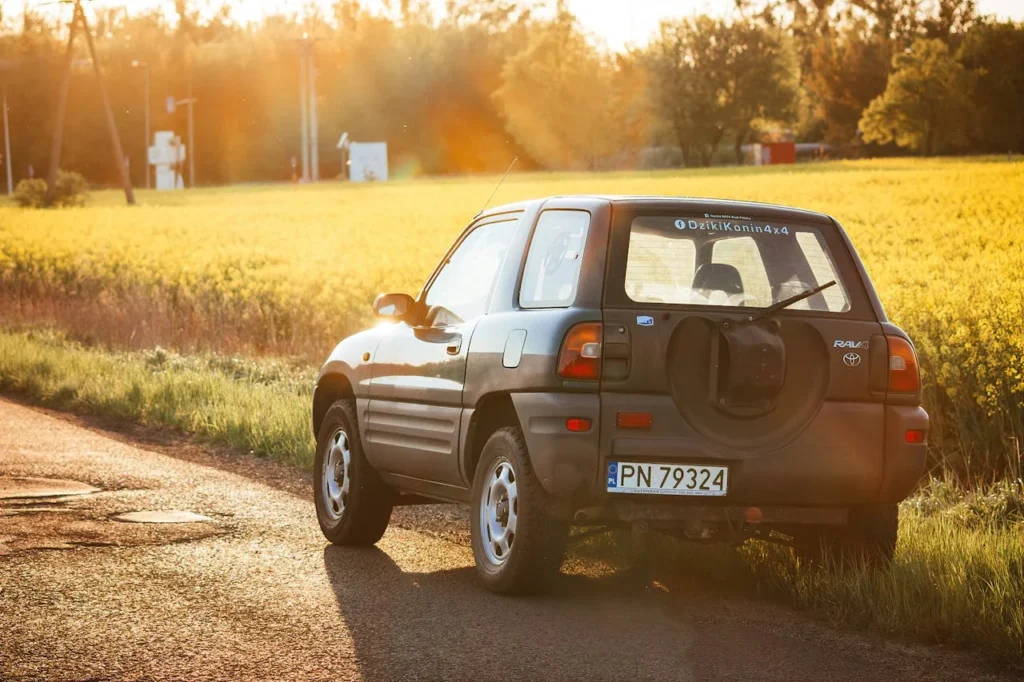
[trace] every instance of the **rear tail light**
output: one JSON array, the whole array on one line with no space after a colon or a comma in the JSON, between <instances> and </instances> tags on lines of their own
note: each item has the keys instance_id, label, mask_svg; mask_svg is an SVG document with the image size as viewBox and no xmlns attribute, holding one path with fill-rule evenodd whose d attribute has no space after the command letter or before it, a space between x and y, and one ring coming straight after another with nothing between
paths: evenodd
<instances>
[{"instance_id":1,"label":"rear tail light","mask_svg":"<svg viewBox=\"0 0 1024 682\"><path fill-rule=\"evenodd\" d=\"M905 432L905 442L911 444L925 443L925 430L915 429L910 429Z\"/></svg>"},{"instance_id":2,"label":"rear tail light","mask_svg":"<svg viewBox=\"0 0 1024 682\"><path fill-rule=\"evenodd\" d=\"M560 352L558 362L558 376L564 379L575 380L596 380L600 379L601 363L601 344L603 328L601 323L588 322L574 325L567 333Z\"/></svg>"},{"instance_id":3,"label":"rear tail light","mask_svg":"<svg viewBox=\"0 0 1024 682\"><path fill-rule=\"evenodd\" d=\"M917 359L914 349L908 341L900 337L888 336L887 340L889 355L889 373L888 388L889 392L902 393L917 393L920 389L920 379Z\"/></svg>"}]
</instances>

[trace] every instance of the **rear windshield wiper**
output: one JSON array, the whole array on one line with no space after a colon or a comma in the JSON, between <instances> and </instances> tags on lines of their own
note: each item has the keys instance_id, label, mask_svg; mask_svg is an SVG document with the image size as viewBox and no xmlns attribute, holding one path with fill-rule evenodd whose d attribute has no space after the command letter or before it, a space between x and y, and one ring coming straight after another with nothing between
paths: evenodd
<instances>
[{"instance_id":1,"label":"rear windshield wiper","mask_svg":"<svg viewBox=\"0 0 1024 682\"><path fill-rule=\"evenodd\" d=\"M837 283L834 279L818 287L802 292L778 302L762 310L758 313L750 317L748 321L754 321L773 314L793 304L803 300L821 292Z\"/></svg>"}]
</instances>

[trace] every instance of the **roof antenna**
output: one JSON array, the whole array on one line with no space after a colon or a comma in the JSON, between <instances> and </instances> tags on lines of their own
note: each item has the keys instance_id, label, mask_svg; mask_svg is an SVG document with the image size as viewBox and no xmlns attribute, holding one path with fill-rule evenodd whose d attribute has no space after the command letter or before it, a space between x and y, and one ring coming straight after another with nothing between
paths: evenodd
<instances>
[{"instance_id":1,"label":"roof antenna","mask_svg":"<svg viewBox=\"0 0 1024 682\"><path fill-rule=\"evenodd\" d=\"M503 183L518 160L518 156L515 156L505 173L499 181L484 205L477 214L478 217L487 208L496 193Z\"/></svg>"}]
</instances>

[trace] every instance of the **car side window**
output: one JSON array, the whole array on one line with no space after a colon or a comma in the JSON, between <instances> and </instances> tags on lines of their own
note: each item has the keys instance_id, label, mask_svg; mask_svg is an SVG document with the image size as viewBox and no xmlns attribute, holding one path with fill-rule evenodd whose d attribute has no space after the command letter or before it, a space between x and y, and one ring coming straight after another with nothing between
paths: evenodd
<instances>
[{"instance_id":1,"label":"car side window","mask_svg":"<svg viewBox=\"0 0 1024 682\"><path fill-rule=\"evenodd\" d=\"M430 286L424 299L427 310L439 306L450 313L435 321L427 320L433 326L445 326L471 320L485 313L493 286L513 235L517 219L513 219L480 225L472 230L451 254Z\"/></svg>"},{"instance_id":2,"label":"car side window","mask_svg":"<svg viewBox=\"0 0 1024 682\"><path fill-rule=\"evenodd\" d=\"M519 295L521 308L542 308L567 307L574 303L591 216L588 212L577 210L548 210L541 213L531 241Z\"/></svg>"}]
</instances>

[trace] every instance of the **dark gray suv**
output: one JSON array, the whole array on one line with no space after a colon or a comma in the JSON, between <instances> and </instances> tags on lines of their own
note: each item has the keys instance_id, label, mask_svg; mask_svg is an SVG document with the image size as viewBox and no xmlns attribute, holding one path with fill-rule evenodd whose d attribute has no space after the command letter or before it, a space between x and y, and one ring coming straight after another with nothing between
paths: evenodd
<instances>
[{"instance_id":1,"label":"dark gray suv","mask_svg":"<svg viewBox=\"0 0 1024 682\"><path fill-rule=\"evenodd\" d=\"M895 550L899 502L915 488L924 468L928 417L922 407L916 354L906 334L889 322L848 236L833 218L819 213L756 203L660 197L563 196L499 207L478 215L443 259L418 296L381 294L373 309L386 323L343 340L322 368L312 402L317 449L314 493L320 526L331 543L368 546L382 537L394 506L439 501L470 503L472 544L479 575L488 588L504 594L535 591L558 569L569 529L574 525L634 525L694 540L736 543L758 537L785 538L806 551L817 547L887 559Z\"/></svg>"}]
</instances>

